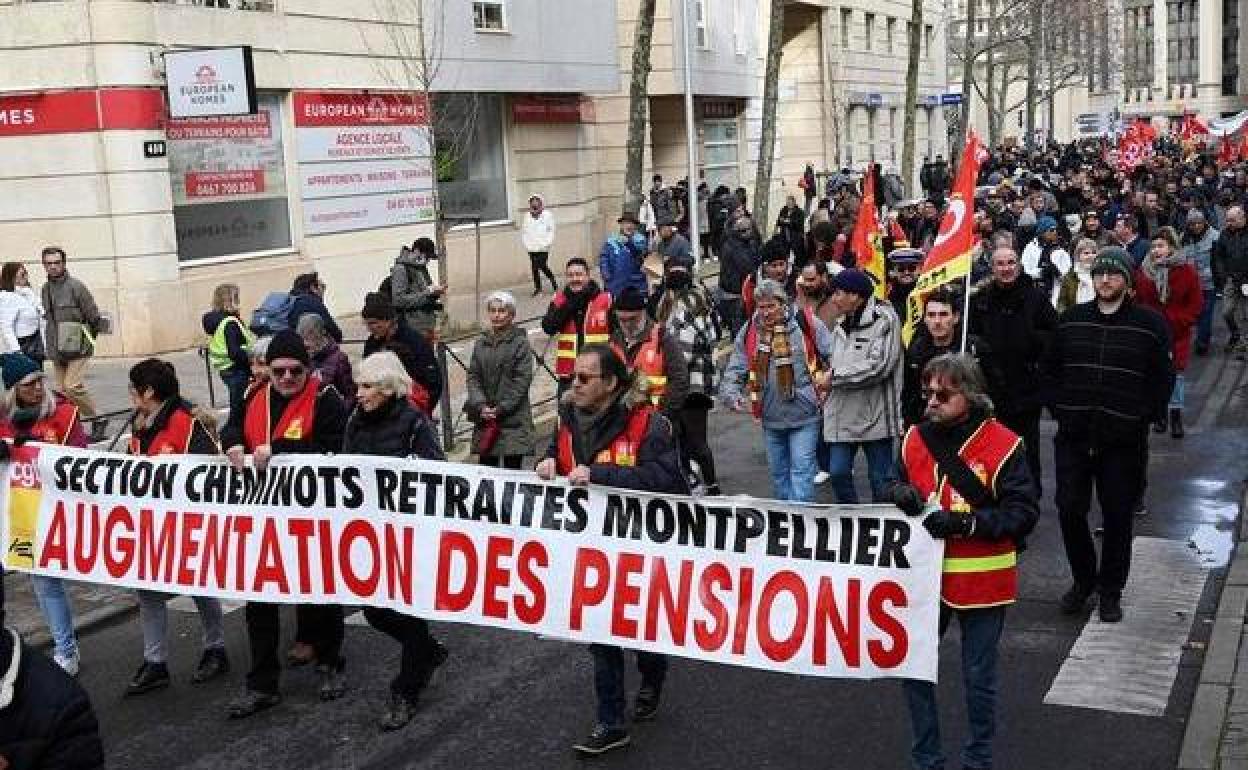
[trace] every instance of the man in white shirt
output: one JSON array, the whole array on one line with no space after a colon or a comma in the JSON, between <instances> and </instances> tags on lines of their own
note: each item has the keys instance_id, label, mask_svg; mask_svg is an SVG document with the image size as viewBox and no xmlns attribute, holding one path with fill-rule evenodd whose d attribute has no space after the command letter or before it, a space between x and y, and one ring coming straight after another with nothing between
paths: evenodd
<instances>
[{"instance_id":1,"label":"man in white shirt","mask_svg":"<svg viewBox=\"0 0 1248 770\"><path fill-rule=\"evenodd\" d=\"M530 258L534 289L533 296L538 296L541 292L541 283L540 278L544 274L550 282L553 294L558 288L554 276L547 264L550 250L555 239L555 221L552 213L544 207L544 200L539 194L532 194L529 199L529 212L523 219L521 236L523 245Z\"/></svg>"}]
</instances>

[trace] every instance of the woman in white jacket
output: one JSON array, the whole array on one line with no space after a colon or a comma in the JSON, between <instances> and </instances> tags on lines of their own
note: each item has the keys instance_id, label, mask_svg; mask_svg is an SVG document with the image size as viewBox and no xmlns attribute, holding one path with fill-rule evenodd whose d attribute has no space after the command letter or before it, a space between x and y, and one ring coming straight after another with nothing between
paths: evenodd
<instances>
[{"instance_id":1,"label":"woman in white jacket","mask_svg":"<svg viewBox=\"0 0 1248 770\"><path fill-rule=\"evenodd\" d=\"M42 309L38 294L31 288L26 267L22 263L8 262L0 270L0 352L21 352L42 365L46 355L42 334Z\"/></svg>"},{"instance_id":2,"label":"woman in white jacket","mask_svg":"<svg viewBox=\"0 0 1248 770\"><path fill-rule=\"evenodd\" d=\"M541 292L541 278L543 275L550 281L552 293L558 291L557 283L547 263L555 237L555 222L552 213L544 207L544 200L541 195L534 194L529 197L529 211L523 218L521 229L522 243L530 258L534 289L533 296L538 296Z\"/></svg>"}]
</instances>

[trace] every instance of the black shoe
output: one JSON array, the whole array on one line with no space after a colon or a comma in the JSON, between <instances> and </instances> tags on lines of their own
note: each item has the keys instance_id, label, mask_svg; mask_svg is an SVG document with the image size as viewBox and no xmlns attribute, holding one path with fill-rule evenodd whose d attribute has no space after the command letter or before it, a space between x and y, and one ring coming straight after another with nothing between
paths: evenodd
<instances>
[{"instance_id":1,"label":"black shoe","mask_svg":"<svg viewBox=\"0 0 1248 770\"><path fill-rule=\"evenodd\" d=\"M717 483L706 485L704 492L704 496L721 496L722 492L720 487Z\"/></svg>"},{"instance_id":2,"label":"black shoe","mask_svg":"<svg viewBox=\"0 0 1248 770\"><path fill-rule=\"evenodd\" d=\"M1206 356L1209 351L1209 347L1210 347L1208 343L1197 343L1194 347L1195 352L1197 356Z\"/></svg>"},{"instance_id":3,"label":"black shoe","mask_svg":"<svg viewBox=\"0 0 1248 770\"><path fill-rule=\"evenodd\" d=\"M1231 335L1225 347L1225 353L1228 354L1235 352L1240 342L1240 337L1236 333L1235 335Z\"/></svg>"},{"instance_id":4,"label":"black shoe","mask_svg":"<svg viewBox=\"0 0 1248 770\"><path fill-rule=\"evenodd\" d=\"M1171 409L1169 412L1169 425L1172 438L1177 439L1183 439L1185 432L1182 417L1182 409Z\"/></svg>"},{"instance_id":5,"label":"black shoe","mask_svg":"<svg viewBox=\"0 0 1248 770\"><path fill-rule=\"evenodd\" d=\"M654 720L660 704L660 689L651 685L642 685L635 700L634 721L640 722Z\"/></svg>"},{"instance_id":6,"label":"black shoe","mask_svg":"<svg viewBox=\"0 0 1248 770\"><path fill-rule=\"evenodd\" d=\"M1166 433L1169 427L1168 422L1165 418L1157 420L1153 424L1153 432L1160 434Z\"/></svg>"},{"instance_id":7,"label":"black shoe","mask_svg":"<svg viewBox=\"0 0 1248 770\"><path fill-rule=\"evenodd\" d=\"M127 687L124 695L130 696L143 694L166 688L170 685L170 678L166 663L153 663L145 661L139 668Z\"/></svg>"},{"instance_id":8,"label":"black shoe","mask_svg":"<svg viewBox=\"0 0 1248 770\"><path fill-rule=\"evenodd\" d=\"M430 683L438 669L445 663L449 656L449 651L440 641L433 640L434 648L430 660L421 676L420 685L421 690L427 687Z\"/></svg>"},{"instance_id":9,"label":"black shoe","mask_svg":"<svg viewBox=\"0 0 1248 770\"><path fill-rule=\"evenodd\" d=\"M1061 598L1059 604L1062 614L1067 615L1076 615L1081 613L1086 610L1091 591L1085 589L1078 585L1073 585Z\"/></svg>"},{"instance_id":10,"label":"black shoe","mask_svg":"<svg viewBox=\"0 0 1248 770\"><path fill-rule=\"evenodd\" d=\"M1148 510L1142 498L1134 506L1132 510L1134 516L1142 517L1148 515Z\"/></svg>"},{"instance_id":11,"label":"black shoe","mask_svg":"<svg viewBox=\"0 0 1248 770\"><path fill-rule=\"evenodd\" d=\"M322 701L330 701L338 699L344 696L347 688L345 677L343 673L343 665L340 661L339 665L318 664L316 669L320 682L318 690L319 696Z\"/></svg>"},{"instance_id":12,"label":"black shoe","mask_svg":"<svg viewBox=\"0 0 1248 770\"><path fill-rule=\"evenodd\" d=\"M98 419L92 422L89 441L93 443L98 443L106 441L109 437L108 432L108 421L105 419Z\"/></svg>"},{"instance_id":13,"label":"black shoe","mask_svg":"<svg viewBox=\"0 0 1248 770\"><path fill-rule=\"evenodd\" d=\"M533 291L531 296L535 297L539 296L542 292L541 288L539 287Z\"/></svg>"},{"instance_id":14,"label":"black shoe","mask_svg":"<svg viewBox=\"0 0 1248 770\"><path fill-rule=\"evenodd\" d=\"M385 732L395 731L407 725L414 716L417 710L417 700L413 697L406 696L398 693L392 693L388 706L379 722L380 729Z\"/></svg>"},{"instance_id":15,"label":"black shoe","mask_svg":"<svg viewBox=\"0 0 1248 770\"><path fill-rule=\"evenodd\" d=\"M227 714L230 719L238 719L245 718L278 705L282 699L280 695L275 693L267 693L246 689L241 695L228 706Z\"/></svg>"},{"instance_id":16,"label":"black shoe","mask_svg":"<svg viewBox=\"0 0 1248 770\"><path fill-rule=\"evenodd\" d=\"M630 743L630 736L626 730L619 728L612 728L599 724L592 731L587 738L573 745L574 750L581 754L594 756L603 754L609 751L626 746Z\"/></svg>"},{"instance_id":17,"label":"black shoe","mask_svg":"<svg viewBox=\"0 0 1248 770\"><path fill-rule=\"evenodd\" d=\"M231 669L226 652L223 648L213 648L204 650L196 670L191 680L193 684L201 684L224 675Z\"/></svg>"},{"instance_id":18,"label":"black shoe","mask_svg":"<svg viewBox=\"0 0 1248 770\"><path fill-rule=\"evenodd\" d=\"M1101 621L1107 623L1115 623L1120 622L1123 618L1123 612L1119 596L1111 594L1100 594L1098 612Z\"/></svg>"}]
</instances>

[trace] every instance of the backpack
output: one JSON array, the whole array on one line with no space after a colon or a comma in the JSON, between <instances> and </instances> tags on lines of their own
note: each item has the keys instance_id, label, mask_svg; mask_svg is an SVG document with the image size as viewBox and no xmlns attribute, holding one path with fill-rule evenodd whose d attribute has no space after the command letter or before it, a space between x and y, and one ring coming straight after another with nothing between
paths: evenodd
<instances>
[{"instance_id":1,"label":"backpack","mask_svg":"<svg viewBox=\"0 0 1248 770\"><path fill-rule=\"evenodd\" d=\"M258 335L267 336L290 329L289 316L295 304L295 297L288 292L270 292L253 312L250 323L250 328Z\"/></svg>"}]
</instances>

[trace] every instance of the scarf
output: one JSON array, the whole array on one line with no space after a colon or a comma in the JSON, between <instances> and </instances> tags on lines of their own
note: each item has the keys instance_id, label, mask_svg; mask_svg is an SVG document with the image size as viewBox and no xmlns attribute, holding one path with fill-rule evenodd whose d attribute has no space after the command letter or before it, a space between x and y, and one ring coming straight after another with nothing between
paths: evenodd
<instances>
[{"instance_id":1,"label":"scarf","mask_svg":"<svg viewBox=\"0 0 1248 770\"><path fill-rule=\"evenodd\" d=\"M1170 268L1184 264L1185 260L1181 254L1177 253L1162 259L1156 259L1150 255L1143 263L1143 270L1153 282L1156 288L1160 302L1164 304L1168 302L1169 292L1169 276Z\"/></svg>"},{"instance_id":2,"label":"scarf","mask_svg":"<svg viewBox=\"0 0 1248 770\"><path fill-rule=\"evenodd\" d=\"M787 326L787 319L780 323L773 326L760 329L756 351L752 365L756 386L761 390L768 377L770 367L774 360L776 371L776 381L781 397L791 401L796 395L792 353Z\"/></svg>"}]
</instances>

